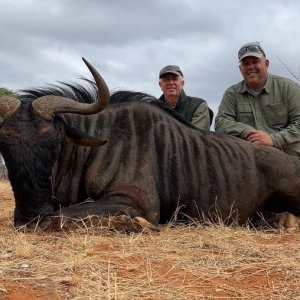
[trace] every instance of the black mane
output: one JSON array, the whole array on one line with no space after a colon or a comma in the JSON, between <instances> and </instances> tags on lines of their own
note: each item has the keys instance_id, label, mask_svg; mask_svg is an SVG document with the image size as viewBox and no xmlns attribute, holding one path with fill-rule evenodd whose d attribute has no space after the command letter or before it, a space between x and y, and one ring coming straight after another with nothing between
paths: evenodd
<instances>
[{"instance_id":1,"label":"black mane","mask_svg":"<svg viewBox=\"0 0 300 300\"><path fill-rule=\"evenodd\" d=\"M54 84L46 86L47 87L20 90L19 92L21 100L34 100L40 97L50 95L66 97L79 102L86 103L92 103L96 101L98 93L97 87L96 87L95 83L86 78L81 77L82 80L89 84L85 86L80 84L63 82L58 82L58 85L54 85Z\"/></svg>"},{"instance_id":2,"label":"black mane","mask_svg":"<svg viewBox=\"0 0 300 300\"><path fill-rule=\"evenodd\" d=\"M118 91L111 94L110 101L111 104L129 102L145 102L158 107L172 116L176 119L187 126L196 129L201 130L196 127L184 119L181 114L178 113L173 109L166 103L165 102L160 100L153 96L142 92L126 91Z\"/></svg>"},{"instance_id":3,"label":"black mane","mask_svg":"<svg viewBox=\"0 0 300 300\"><path fill-rule=\"evenodd\" d=\"M98 91L97 87L95 83L86 78L82 77L81 79L89 84L85 85L73 83L59 82L58 81L59 85L48 85L47 87L31 89L26 89L19 91L20 99L23 101L31 101L43 96L51 95L58 96L66 97L79 102L86 103L91 103L95 102L98 96ZM183 117L164 102L149 94L141 92L138 92L121 90L110 93L110 104L114 105L115 104L127 102L144 102L149 103L158 107L163 110L167 113L171 115L182 123L189 127L198 129L190 123L186 121Z\"/></svg>"}]
</instances>

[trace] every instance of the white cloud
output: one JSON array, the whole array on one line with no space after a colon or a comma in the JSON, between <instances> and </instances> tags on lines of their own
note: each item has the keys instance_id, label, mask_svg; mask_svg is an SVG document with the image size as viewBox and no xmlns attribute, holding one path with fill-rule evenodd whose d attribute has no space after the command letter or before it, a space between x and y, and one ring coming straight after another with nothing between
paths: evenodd
<instances>
[{"instance_id":1,"label":"white cloud","mask_svg":"<svg viewBox=\"0 0 300 300\"><path fill-rule=\"evenodd\" d=\"M17 89L43 85L47 82L64 81L75 81L79 75L89 76L88 71L81 59L83 55L95 66L104 77L111 89L120 88L147 92L156 96L160 95L157 77L160 68L169 63L180 65L185 75L187 94L205 98L215 112L226 88L241 79L238 68L237 51L241 44L253 40L261 41L271 62L270 72L292 78L290 74L277 58L282 59L296 74L300 67L298 56L300 52L300 2L291 0L255 0L250 2L235 0L220 1L188 0L147 0L143 1L133 0L124 1L94 0L85 1L57 0L47 1L29 0L16 2L4 0L1 2L0 19L0 33L2 38L0 52L0 86Z\"/></svg>"}]
</instances>

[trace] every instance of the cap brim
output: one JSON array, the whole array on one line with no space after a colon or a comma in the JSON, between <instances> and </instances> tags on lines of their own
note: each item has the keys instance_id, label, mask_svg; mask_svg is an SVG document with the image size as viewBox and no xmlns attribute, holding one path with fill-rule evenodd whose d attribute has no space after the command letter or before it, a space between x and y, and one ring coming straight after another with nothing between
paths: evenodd
<instances>
[{"instance_id":1,"label":"cap brim","mask_svg":"<svg viewBox=\"0 0 300 300\"><path fill-rule=\"evenodd\" d=\"M168 72L161 73L159 76L159 78L162 78L164 75L171 74L179 76L183 76L180 72L174 71L166 71Z\"/></svg>"},{"instance_id":2,"label":"cap brim","mask_svg":"<svg viewBox=\"0 0 300 300\"><path fill-rule=\"evenodd\" d=\"M264 55L262 53L254 52L247 52L238 60L241 61L244 59L244 58L252 56L253 57L262 58Z\"/></svg>"}]
</instances>

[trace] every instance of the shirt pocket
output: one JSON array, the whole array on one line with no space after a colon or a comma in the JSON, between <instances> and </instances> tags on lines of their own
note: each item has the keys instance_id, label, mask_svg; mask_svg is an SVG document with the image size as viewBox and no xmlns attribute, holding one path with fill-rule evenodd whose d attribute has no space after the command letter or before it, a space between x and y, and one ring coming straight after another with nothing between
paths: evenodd
<instances>
[{"instance_id":1,"label":"shirt pocket","mask_svg":"<svg viewBox=\"0 0 300 300\"><path fill-rule=\"evenodd\" d=\"M253 126L254 126L254 119L253 112L251 106L247 103L240 103L237 107L237 121L239 122Z\"/></svg>"},{"instance_id":2,"label":"shirt pocket","mask_svg":"<svg viewBox=\"0 0 300 300\"><path fill-rule=\"evenodd\" d=\"M268 104L265 107L265 113L266 121L271 127L280 128L286 127L288 123L288 109L287 104L284 100L284 102L280 102L276 103Z\"/></svg>"}]
</instances>

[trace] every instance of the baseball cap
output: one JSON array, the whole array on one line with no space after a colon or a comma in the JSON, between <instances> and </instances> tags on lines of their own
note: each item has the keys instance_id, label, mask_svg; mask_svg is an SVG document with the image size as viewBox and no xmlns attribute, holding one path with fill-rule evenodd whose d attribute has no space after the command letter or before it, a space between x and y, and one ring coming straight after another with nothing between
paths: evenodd
<instances>
[{"instance_id":1,"label":"baseball cap","mask_svg":"<svg viewBox=\"0 0 300 300\"><path fill-rule=\"evenodd\" d=\"M166 74L169 73L174 74L178 76L182 76L183 78L183 74L180 68L178 67L180 66L174 65L168 65L166 66L160 70L159 74L159 78L160 78Z\"/></svg>"},{"instance_id":2,"label":"baseball cap","mask_svg":"<svg viewBox=\"0 0 300 300\"><path fill-rule=\"evenodd\" d=\"M263 58L261 57L266 56L264 51L262 47L259 42L250 42L241 46L241 47L238 53L238 58L240 62L243 58L250 56L253 56L259 58Z\"/></svg>"}]
</instances>

